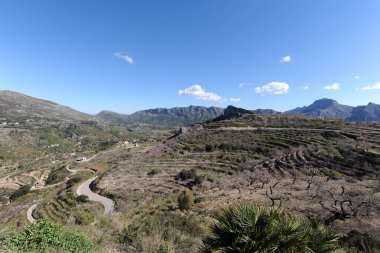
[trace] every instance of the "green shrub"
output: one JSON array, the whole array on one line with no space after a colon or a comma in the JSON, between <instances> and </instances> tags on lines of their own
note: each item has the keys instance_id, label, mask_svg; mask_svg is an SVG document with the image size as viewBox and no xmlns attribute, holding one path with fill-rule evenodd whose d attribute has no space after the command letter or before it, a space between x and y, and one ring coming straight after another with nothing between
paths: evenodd
<instances>
[{"instance_id":1,"label":"green shrub","mask_svg":"<svg viewBox=\"0 0 380 253\"><path fill-rule=\"evenodd\" d=\"M320 169L320 172L331 179L336 180L340 179L344 176L342 174L337 171L336 171L325 167Z\"/></svg>"},{"instance_id":2,"label":"green shrub","mask_svg":"<svg viewBox=\"0 0 380 253\"><path fill-rule=\"evenodd\" d=\"M88 196L82 195L81 195L76 198L78 202L83 203L89 202L88 201Z\"/></svg>"},{"instance_id":3,"label":"green shrub","mask_svg":"<svg viewBox=\"0 0 380 253\"><path fill-rule=\"evenodd\" d=\"M68 180L67 179L66 185L66 189L68 189L72 187L77 183L78 183L82 181L82 177L78 176L73 176L73 177Z\"/></svg>"},{"instance_id":4,"label":"green shrub","mask_svg":"<svg viewBox=\"0 0 380 253\"><path fill-rule=\"evenodd\" d=\"M193 167L193 169L187 170L183 169L177 176L177 178L182 180L183 181L190 179L195 179L197 175L196 171Z\"/></svg>"},{"instance_id":5,"label":"green shrub","mask_svg":"<svg viewBox=\"0 0 380 253\"><path fill-rule=\"evenodd\" d=\"M95 215L93 213L86 211L82 211L84 212L81 212L76 216L75 223L79 225L89 225L94 222L95 218Z\"/></svg>"},{"instance_id":6,"label":"green shrub","mask_svg":"<svg viewBox=\"0 0 380 253\"><path fill-rule=\"evenodd\" d=\"M10 197L10 201L13 201L22 196L27 194L30 191L31 187L30 185L24 185L19 188L19 189L12 193Z\"/></svg>"},{"instance_id":7,"label":"green shrub","mask_svg":"<svg viewBox=\"0 0 380 253\"><path fill-rule=\"evenodd\" d=\"M45 219L41 219L34 223L24 230L20 232L13 229L6 230L4 235L0 239L0 245L11 252L36 252L40 253L51 252L70 252L81 253L90 252L92 248L92 242L80 233L71 231L64 231L59 224L57 224Z\"/></svg>"},{"instance_id":8,"label":"green shrub","mask_svg":"<svg viewBox=\"0 0 380 253\"><path fill-rule=\"evenodd\" d=\"M135 225L128 225L123 229L119 236L119 242L126 245L134 247L138 252L141 252L142 247L141 240L141 235L139 229L139 227Z\"/></svg>"},{"instance_id":9,"label":"green shrub","mask_svg":"<svg viewBox=\"0 0 380 253\"><path fill-rule=\"evenodd\" d=\"M367 252L371 253L380 252L380 239L376 238L373 236L364 233L364 234L354 230L349 233L345 236L341 238L340 242L341 246L345 248L347 252Z\"/></svg>"},{"instance_id":10,"label":"green shrub","mask_svg":"<svg viewBox=\"0 0 380 253\"><path fill-rule=\"evenodd\" d=\"M161 172L157 169L153 169L147 173L148 176L152 176L160 173Z\"/></svg>"},{"instance_id":11,"label":"green shrub","mask_svg":"<svg viewBox=\"0 0 380 253\"><path fill-rule=\"evenodd\" d=\"M208 144L206 144L205 149L206 152L210 152L214 151L214 145Z\"/></svg>"},{"instance_id":12,"label":"green shrub","mask_svg":"<svg viewBox=\"0 0 380 253\"><path fill-rule=\"evenodd\" d=\"M200 184L201 186L204 180L204 177L202 176L196 176L194 180L195 184L199 186Z\"/></svg>"},{"instance_id":13,"label":"green shrub","mask_svg":"<svg viewBox=\"0 0 380 253\"><path fill-rule=\"evenodd\" d=\"M164 241L162 241L159 246L159 250L158 248L157 253L174 253L173 246L174 245L170 242Z\"/></svg>"},{"instance_id":14,"label":"green shrub","mask_svg":"<svg viewBox=\"0 0 380 253\"><path fill-rule=\"evenodd\" d=\"M204 245L200 252L239 252L243 253L256 252L279 252L304 252L327 253L338 252L339 248L337 235L316 221L311 223L291 215L277 208L263 208L252 205L245 204L243 205L232 206L223 210L216 215L216 222L210 228L209 234L204 240Z\"/></svg>"},{"instance_id":15,"label":"green shrub","mask_svg":"<svg viewBox=\"0 0 380 253\"><path fill-rule=\"evenodd\" d=\"M179 209L183 211L184 210L189 210L194 204L193 196L192 192L191 192L187 190L183 190L178 197L178 203Z\"/></svg>"},{"instance_id":16,"label":"green shrub","mask_svg":"<svg viewBox=\"0 0 380 253\"><path fill-rule=\"evenodd\" d=\"M61 167L61 168L54 170L50 172L47 179L46 180L46 184L48 185L58 183L63 181L69 174L69 172L64 168L66 167Z\"/></svg>"}]
</instances>

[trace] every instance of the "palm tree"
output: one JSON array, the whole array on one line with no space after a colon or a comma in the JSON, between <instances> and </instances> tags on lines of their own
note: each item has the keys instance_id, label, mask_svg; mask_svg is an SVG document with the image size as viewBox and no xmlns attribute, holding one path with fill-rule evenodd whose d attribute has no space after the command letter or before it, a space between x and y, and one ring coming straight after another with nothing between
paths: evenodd
<instances>
[{"instance_id":1,"label":"palm tree","mask_svg":"<svg viewBox=\"0 0 380 253\"><path fill-rule=\"evenodd\" d=\"M315 222L310 223L289 214L278 208L265 208L247 204L241 204L243 205L231 206L217 213L216 217L216 221L210 228L209 234L204 240L204 245L200 252L207 253L247 253L260 252L265 253L300 252L313 252L317 253L338 252L339 248L336 235L319 223Z\"/></svg>"}]
</instances>

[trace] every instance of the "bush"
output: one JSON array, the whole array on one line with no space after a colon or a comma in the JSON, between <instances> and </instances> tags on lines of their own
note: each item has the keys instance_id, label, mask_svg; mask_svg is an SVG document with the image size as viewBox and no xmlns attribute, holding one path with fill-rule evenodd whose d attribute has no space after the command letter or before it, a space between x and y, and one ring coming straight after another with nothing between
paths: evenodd
<instances>
[{"instance_id":1,"label":"bush","mask_svg":"<svg viewBox=\"0 0 380 253\"><path fill-rule=\"evenodd\" d=\"M78 202L83 203L89 202L88 201L88 197L84 195L81 195L76 198Z\"/></svg>"},{"instance_id":2,"label":"bush","mask_svg":"<svg viewBox=\"0 0 380 253\"><path fill-rule=\"evenodd\" d=\"M47 179L46 180L46 184L48 185L58 183L63 181L69 174L69 172L64 168L66 167L61 167L61 168L54 170L50 172Z\"/></svg>"},{"instance_id":3,"label":"bush","mask_svg":"<svg viewBox=\"0 0 380 253\"><path fill-rule=\"evenodd\" d=\"M31 187L30 185L24 185L19 188L19 189L12 193L10 197L10 201L13 201L22 196L27 194L30 191Z\"/></svg>"},{"instance_id":4,"label":"bush","mask_svg":"<svg viewBox=\"0 0 380 253\"><path fill-rule=\"evenodd\" d=\"M178 204L179 208L181 211L185 210L189 210L194 204L193 196L192 192L185 190L183 191L182 191L178 197Z\"/></svg>"},{"instance_id":5,"label":"bush","mask_svg":"<svg viewBox=\"0 0 380 253\"><path fill-rule=\"evenodd\" d=\"M332 169L326 168L322 168L321 167L320 172L323 174L333 180L337 180L342 178L343 176L342 174L337 171L336 171Z\"/></svg>"},{"instance_id":6,"label":"bush","mask_svg":"<svg viewBox=\"0 0 380 253\"><path fill-rule=\"evenodd\" d=\"M199 186L200 185L203 183L204 179L204 177L202 176L196 176L194 180L195 184Z\"/></svg>"},{"instance_id":7,"label":"bush","mask_svg":"<svg viewBox=\"0 0 380 253\"><path fill-rule=\"evenodd\" d=\"M201 251L206 253L217 252L239 252L243 253L256 252L303 252L328 253L337 252L341 249L338 244L338 238L336 234L317 222L311 222L311 223L291 215L277 208L263 208L245 204L245 205L232 206L223 210L216 215L216 222L210 228L209 234L204 240L204 245Z\"/></svg>"},{"instance_id":8,"label":"bush","mask_svg":"<svg viewBox=\"0 0 380 253\"><path fill-rule=\"evenodd\" d=\"M187 170L183 169L177 176L177 178L181 179L183 181L190 179L195 179L197 175L196 171L193 167L193 169Z\"/></svg>"},{"instance_id":9,"label":"bush","mask_svg":"<svg viewBox=\"0 0 380 253\"><path fill-rule=\"evenodd\" d=\"M70 178L66 183L66 189L68 189L75 185L75 184L80 182L82 181L82 177L80 176L74 176Z\"/></svg>"},{"instance_id":10,"label":"bush","mask_svg":"<svg viewBox=\"0 0 380 253\"><path fill-rule=\"evenodd\" d=\"M160 244L159 249L158 248L157 253L174 253L173 246L171 242L162 241Z\"/></svg>"},{"instance_id":11,"label":"bush","mask_svg":"<svg viewBox=\"0 0 380 253\"><path fill-rule=\"evenodd\" d=\"M83 211L85 212L81 212L76 216L75 223L79 225L89 225L94 222L95 218L95 216L94 214L87 211Z\"/></svg>"},{"instance_id":12,"label":"bush","mask_svg":"<svg viewBox=\"0 0 380 253\"><path fill-rule=\"evenodd\" d=\"M139 227L138 227L134 225L128 225L123 229L119 236L119 242L126 245L134 247L138 252L141 252L142 247L141 240L141 236L139 231Z\"/></svg>"},{"instance_id":13,"label":"bush","mask_svg":"<svg viewBox=\"0 0 380 253\"><path fill-rule=\"evenodd\" d=\"M90 252L92 248L92 242L80 233L71 231L64 231L59 224L56 224L46 219L41 219L34 223L24 230L20 232L13 229L8 229L0 240L0 244L5 248L11 252L37 252L41 253L50 252L68 252L83 253Z\"/></svg>"},{"instance_id":14,"label":"bush","mask_svg":"<svg viewBox=\"0 0 380 253\"><path fill-rule=\"evenodd\" d=\"M380 246L380 239L378 239L374 237L367 234L364 234L354 230L354 231L349 232L347 236L342 237L340 241L341 246L345 248L347 252L379 252Z\"/></svg>"},{"instance_id":15,"label":"bush","mask_svg":"<svg viewBox=\"0 0 380 253\"><path fill-rule=\"evenodd\" d=\"M210 152L214 151L214 146L210 144L206 144L205 149L206 152Z\"/></svg>"},{"instance_id":16,"label":"bush","mask_svg":"<svg viewBox=\"0 0 380 253\"><path fill-rule=\"evenodd\" d=\"M148 176L152 176L160 173L161 172L157 169L153 169L147 173Z\"/></svg>"}]
</instances>

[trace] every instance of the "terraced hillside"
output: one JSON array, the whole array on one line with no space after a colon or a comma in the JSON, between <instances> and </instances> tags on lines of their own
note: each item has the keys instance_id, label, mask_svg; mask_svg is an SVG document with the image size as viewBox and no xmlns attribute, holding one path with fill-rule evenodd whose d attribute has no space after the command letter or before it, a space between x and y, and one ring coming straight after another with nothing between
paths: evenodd
<instances>
[{"instance_id":1,"label":"terraced hillside","mask_svg":"<svg viewBox=\"0 0 380 253\"><path fill-rule=\"evenodd\" d=\"M192 210L207 223L208 214L224 206L234 203L247 201L262 205L279 206L305 217L317 217L329 225L338 228L342 234L357 228L361 231L380 234L380 186L379 182L380 170L380 125L365 123L349 123L338 120L327 120L298 116L270 115L246 115L236 118L184 127L177 134L163 143L138 152L116 149L102 154L99 158L112 157L110 161L112 168L101 180L100 187L115 198L119 212L130 212L134 210L154 210L166 213L175 212L177 204L175 199L179 192L185 189L192 191L196 203ZM185 174L190 176L182 179Z\"/></svg>"}]
</instances>

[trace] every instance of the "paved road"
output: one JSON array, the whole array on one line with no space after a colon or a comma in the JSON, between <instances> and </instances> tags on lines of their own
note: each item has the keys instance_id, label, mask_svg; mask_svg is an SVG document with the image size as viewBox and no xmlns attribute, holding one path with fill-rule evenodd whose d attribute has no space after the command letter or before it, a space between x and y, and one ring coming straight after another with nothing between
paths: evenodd
<instances>
[{"instance_id":1,"label":"paved road","mask_svg":"<svg viewBox=\"0 0 380 253\"><path fill-rule=\"evenodd\" d=\"M27 211L27 219L30 223L34 223L36 221L33 217L32 214L35 209L36 208L38 204L35 204L31 206Z\"/></svg>"},{"instance_id":2,"label":"paved road","mask_svg":"<svg viewBox=\"0 0 380 253\"><path fill-rule=\"evenodd\" d=\"M114 210L114 202L110 199L99 195L92 192L90 188L90 184L97 178L97 176L90 179L83 183L78 187L76 191L77 195L84 195L88 197L89 199L90 200L99 202L103 204L105 210L104 211L104 215L112 215L112 214Z\"/></svg>"}]
</instances>

